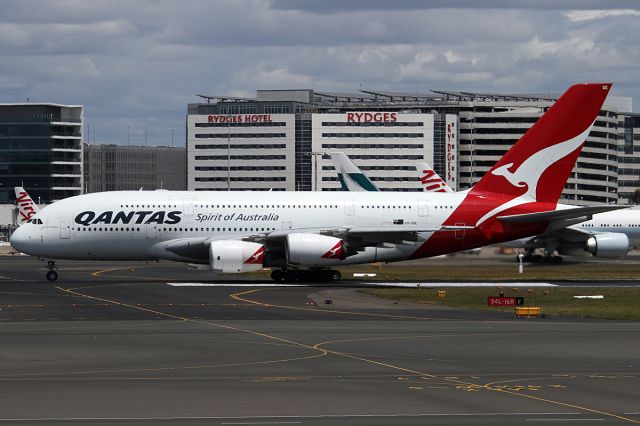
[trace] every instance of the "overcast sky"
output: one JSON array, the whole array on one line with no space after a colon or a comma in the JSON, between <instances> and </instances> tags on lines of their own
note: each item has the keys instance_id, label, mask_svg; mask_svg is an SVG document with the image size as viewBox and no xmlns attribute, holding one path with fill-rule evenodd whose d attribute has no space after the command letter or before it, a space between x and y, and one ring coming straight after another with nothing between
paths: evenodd
<instances>
[{"instance_id":1,"label":"overcast sky","mask_svg":"<svg viewBox=\"0 0 640 426\"><path fill-rule=\"evenodd\" d=\"M184 125L187 103L199 101L195 93L255 96L255 89L302 88L330 91L357 91L360 87L395 91L424 92L430 89L517 93L561 92L574 82L613 81L613 94L633 97L634 109L640 108L640 2L624 0L521 0L448 0L432 1L366 0L178 1L160 0L120 1L76 0L58 1L0 0L0 102L30 101L85 105L85 123L91 126L90 142L125 144L129 126L132 144L143 144L146 129L148 145L169 145L174 127L176 145L184 145Z\"/></svg>"}]
</instances>

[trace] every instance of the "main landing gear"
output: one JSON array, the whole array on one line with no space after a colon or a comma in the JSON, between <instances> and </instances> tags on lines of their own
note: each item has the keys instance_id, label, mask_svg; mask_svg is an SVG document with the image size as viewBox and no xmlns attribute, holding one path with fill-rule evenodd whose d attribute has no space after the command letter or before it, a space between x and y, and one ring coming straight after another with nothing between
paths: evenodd
<instances>
[{"instance_id":1,"label":"main landing gear","mask_svg":"<svg viewBox=\"0 0 640 426\"><path fill-rule=\"evenodd\" d=\"M526 251L523 257L523 262L532 263L543 263L558 264L563 263L563 259L561 256L551 255L550 254L540 255L535 254L532 252ZM520 261L517 255L516 257L516 261Z\"/></svg>"},{"instance_id":2,"label":"main landing gear","mask_svg":"<svg viewBox=\"0 0 640 426\"><path fill-rule=\"evenodd\" d=\"M285 269L274 269L271 274L272 279L277 282L283 281L288 283L297 282L313 282L338 281L341 279L341 275L340 271L328 269L311 269L307 270Z\"/></svg>"},{"instance_id":3,"label":"main landing gear","mask_svg":"<svg viewBox=\"0 0 640 426\"><path fill-rule=\"evenodd\" d=\"M58 273L55 270L55 261L50 259L47 263L49 270L46 275L47 280L52 281L56 281L58 277Z\"/></svg>"}]
</instances>

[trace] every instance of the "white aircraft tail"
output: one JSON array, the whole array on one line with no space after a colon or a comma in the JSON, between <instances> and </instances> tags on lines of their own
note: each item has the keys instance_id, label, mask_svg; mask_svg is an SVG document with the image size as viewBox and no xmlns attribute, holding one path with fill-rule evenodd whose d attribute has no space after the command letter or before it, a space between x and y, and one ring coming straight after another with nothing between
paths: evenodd
<instances>
[{"instance_id":1,"label":"white aircraft tail","mask_svg":"<svg viewBox=\"0 0 640 426\"><path fill-rule=\"evenodd\" d=\"M371 191L376 192L380 190L377 187L352 161L347 155L341 152L333 152L335 153L330 153L331 159L336 169L341 186L343 191Z\"/></svg>"},{"instance_id":2,"label":"white aircraft tail","mask_svg":"<svg viewBox=\"0 0 640 426\"><path fill-rule=\"evenodd\" d=\"M18 207L19 213L17 221L20 225L28 220L38 212L38 207L23 187L15 187L16 200Z\"/></svg>"},{"instance_id":3,"label":"white aircraft tail","mask_svg":"<svg viewBox=\"0 0 640 426\"><path fill-rule=\"evenodd\" d=\"M454 192L438 174L433 169L429 164L425 163L418 163L416 166L418 171L420 175L419 179L424 188L424 191L429 192L435 192L452 193Z\"/></svg>"}]
</instances>

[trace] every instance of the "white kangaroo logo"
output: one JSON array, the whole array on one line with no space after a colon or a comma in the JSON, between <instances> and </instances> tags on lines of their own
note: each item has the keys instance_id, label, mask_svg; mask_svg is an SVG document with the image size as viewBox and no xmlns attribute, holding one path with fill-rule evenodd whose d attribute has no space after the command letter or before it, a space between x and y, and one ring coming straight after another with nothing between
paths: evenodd
<instances>
[{"instance_id":1,"label":"white kangaroo logo","mask_svg":"<svg viewBox=\"0 0 640 426\"><path fill-rule=\"evenodd\" d=\"M537 191L537 186L540 178L545 171L559 160L563 158L580 147L587 137L594 123L580 134L570 139L548 147L537 152L528 158L512 173L509 169L514 163L506 164L497 168L490 173L493 175L502 176L514 187L521 188L526 186L527 190L524 194L505 203L495 208L483 216L476 224L477 226L496 214L518 205L536 201Z\"/></svg>"}]
</instances>

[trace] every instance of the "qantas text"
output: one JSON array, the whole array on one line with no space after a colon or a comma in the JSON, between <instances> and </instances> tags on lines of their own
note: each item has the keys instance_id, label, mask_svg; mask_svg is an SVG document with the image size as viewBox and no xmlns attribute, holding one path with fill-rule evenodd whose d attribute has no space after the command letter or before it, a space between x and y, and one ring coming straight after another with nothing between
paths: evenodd
<instances>
[{"instance_id":1,"label":"qantas text","mask_svg":"<svg viewBox=\"0 0 640 426\"><path fill-rule=\"evenodd\" d=\"M82 225L87 226L91 224L144 224L149 224L153 223L160 224L166 224L170 225L180 223L182 211L173 211L169 212L159 211L132 211L128 212L120 211L119 212L107 211L98 214L92 211L86 211L79 214L75 217L75 222Z\"/></svg>"}]
</instances>

